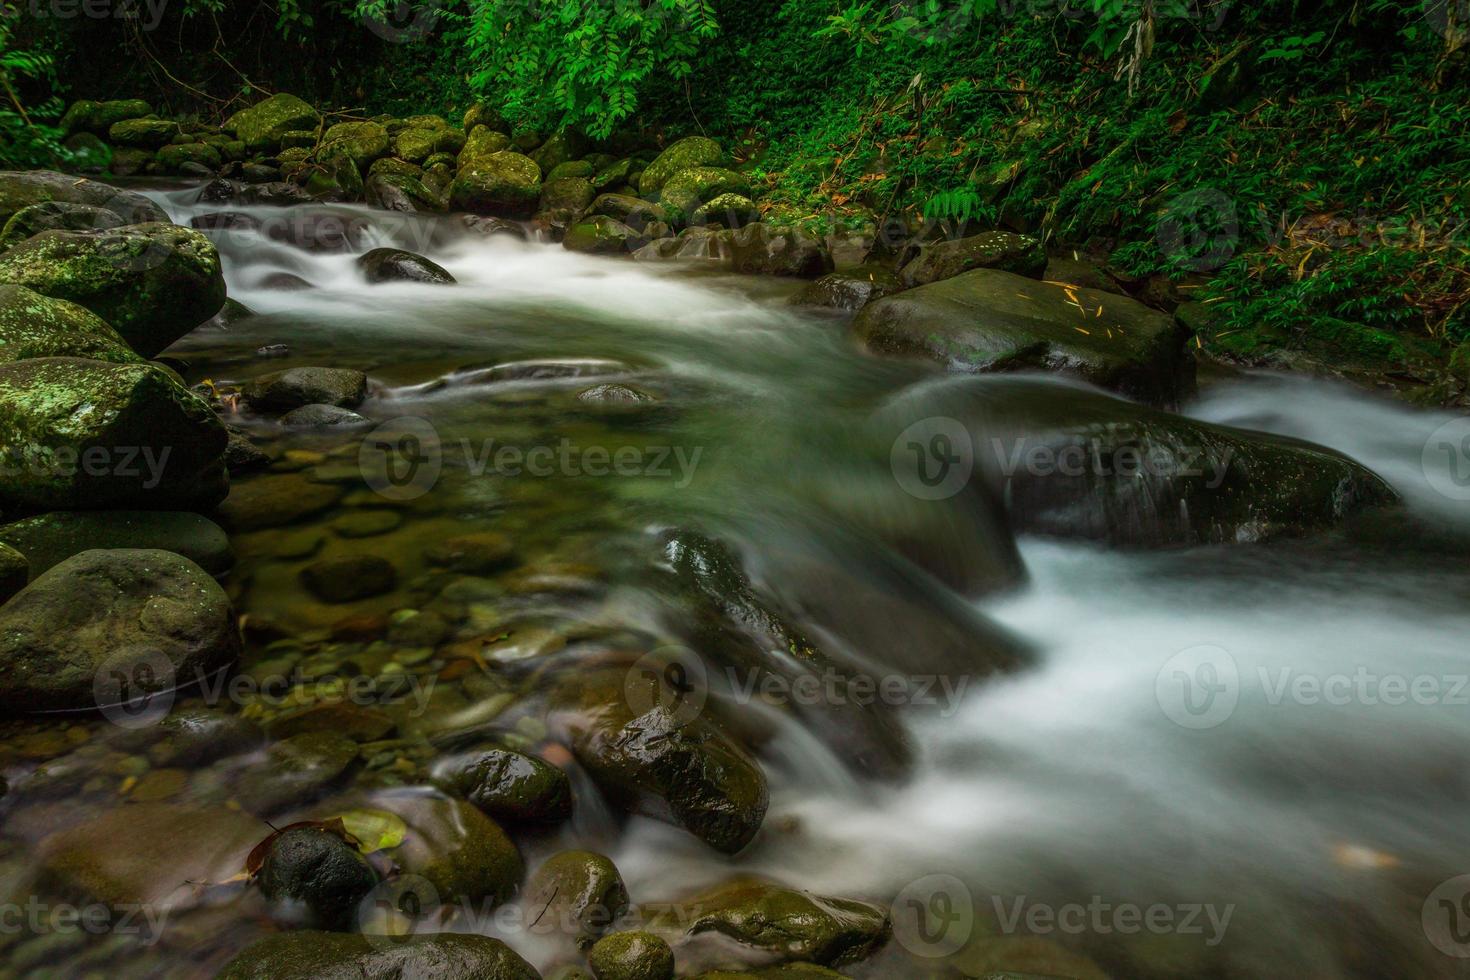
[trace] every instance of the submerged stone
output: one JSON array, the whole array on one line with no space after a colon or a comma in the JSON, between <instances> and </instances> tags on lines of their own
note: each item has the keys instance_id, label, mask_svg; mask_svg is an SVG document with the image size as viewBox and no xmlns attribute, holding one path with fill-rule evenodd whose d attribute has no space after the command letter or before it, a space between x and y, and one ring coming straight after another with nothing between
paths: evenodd
<instances>
[{"instance_id":1,"label":"submerged stone","mask_svg":"<svg viewBox=\"0 0 1470 980\"><path fill-rule=\"evenodd\" d=\"M219 972L215 980L407 980L411 978L463 978L477 980L540 980L540 974L501 941L482 935L445 933L405 937L376 937L321 932L299 931L265 937L243 950Z\"/></svg>"},{"instance_id":2,"label":"submerged stone","mask_svg":"<svg viewBox=\"0 0 1470 980\"><path fill-rule=\"evenodd\" d=\"M81 552L96 549L158 549L182 555L216 576L226 572L234 565L234 556L228 537L218 525L196 513L172 511L56 511L0 526L0 541L21 551L29 557L34 573L38 574Z\"/></svg>"}]
</instances>

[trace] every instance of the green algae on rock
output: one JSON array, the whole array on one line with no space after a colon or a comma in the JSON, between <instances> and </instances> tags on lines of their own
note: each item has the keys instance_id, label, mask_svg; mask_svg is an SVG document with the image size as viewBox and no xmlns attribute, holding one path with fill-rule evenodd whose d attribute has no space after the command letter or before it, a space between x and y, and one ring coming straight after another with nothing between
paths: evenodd
<instances>
[{"instance_id":1,"label":"green algae on rock","mask_svg":"<svg viewBox=\"0 0 1470 980\"><path fill-rule=\"evenodd\" d=\"M46 296L23 286L0 283L0 363L36 358L67 357L121 363L139 363L143 360L107 322L86 308L68 300Z\"/></svg>"},{"instance_id":2,"label":"green algae on rock","mask_svg":"<svg viewBox=\"0 0 1470 980\"><path fill-rule=\"evenodd\" d=\"M544 910L548 930L556 935L569 938L575 946L589 945L624 916L630 908L629 896L620 873L612 861L602 854L585 850L569 850L556 853L544 861L527 883L527 907Z\"/></svg>"},{"instance_id":3,"label":"green algae on rock","mask_svg":"<svg viewBox=\"0 0 1470 980\"><path fill-rule=\"evenodd\" d=\"M289 131L314 130L320 125L321 117L310 105L297 97L286 93L277 93L251 107L239 111L224 122L223 129L234 133L252 149L262 149L277 146L283 135Z\"/></svg>"},{"instance_id":4,"label":"green algae on rock","mask_svg":"<svg viewBox=\"0 0 1470 980\"><path fill-rule=\"evenodd\" d=\"M619 932L607 936L597 942L588 953L588 962L598 980L673 980L675 967L674 953L664 940L647 932Z\"/></svg>"},{"instance_id":5,"label":"green algae on rock","mask_svg":"<svg viewBox=\"0 0 1470 980\"><path fill-rule=\"evenodd\" d=\"M451 206L456 209L505 217L529 217L534 213L540 199L542 186L541 170L534 160L521 154L510 151L471 155L471 147L467 146L460 158L459 169L450 190Z\"/></svg>"},{"instance_id":6,"label":"green algae on rock","mask_svg":"<svg viewBox=\"0 0 1470 980\"><path fill-rule=\"evenodd\" d=\"M226 533L210 520L196 513L177 511L103 511L54 511L0 526L0 541L27 554L34 573L38 574L83 551L95 549L139 548L164 550L182 555L215 575L224 574L234 563L234 555Z\"/></svg>"},{"instance_id":7,"label":"green algae on rock","mask_svg":"<svg viewBox=\"0 0 1470 980\"><path fill-rule=\"evenodd\" d=\"M753 877L741 877L684 900L684 905L698 910L698 916L686 928L690 938L709 931L788 960L811 962L826 966L839 966L866 959L884 945L890 936L891 924L883 908L864 902L812 894Z\"/></svg>"},{"instance_id":8,"label":"green algae on rock","mask_svg":"<svg viewBox=\"0 0 1470 980\"><path fill-rule=\"evenodd\" d=\"M725 161L725 155L717 142L706 137L692 136L678 141L667 148L643 171L638 188L641 194L648 196L658 193L672 176L681 171L699 167L720 167Z\"/></svg>"},{"instance_id":9,"label":"green algae on rock","mask_svg":"<svg viewBox=\"0 0 1470 980\"><path fill-rule=\"evenodd\" d=\"M108 184L53 171L0 171L0 221L8 222L13 215L29 205L47 202L56 202L96 206L112 211L125 220L125 224L168 221L166 213L146 197L136 192L123 190Z\"/></svg>"}]
</instances>

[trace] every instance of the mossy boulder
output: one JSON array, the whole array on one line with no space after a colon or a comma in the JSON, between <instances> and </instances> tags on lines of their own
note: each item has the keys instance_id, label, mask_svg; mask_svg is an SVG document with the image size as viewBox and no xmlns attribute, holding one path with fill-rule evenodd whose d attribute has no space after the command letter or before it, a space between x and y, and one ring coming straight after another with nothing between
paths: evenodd
<instances>
[{"instance_id":1,"label":"mossy boulder","mask_svg":"<svg viewBox=\"0 0 1470 980\"><path fill-rule=\"evenodd\" d=\"M588 962L598 980L673 980L675 968L674 952L663 939L646 932L620 932L605 937L597 942L588 953Z\"/></svg>"},{"instance_id":2,"label":"mossy boulder","mask_svg":"<svg viewBox=\"0 0 1470 980\"><path fill-rule=\"evenodd\" d=\"M212 506L225 495L222 459L228 435L209 405L160 368L147 364L120 364L69 358L38 358L0 365L0 459L7 469L0 477L0 509L6 512L121 508L168 509Z\"/></svg>"},{"instance_id":3,"label":"mossy boulder","mask_svg":"<svg viewBox=\"0 0 1470 980\"><path fill-rule=\"evenodd\" d=\"M224 161L219 150L210 144L199 142L166 145L158 151L156 159L161 168L169 172L179 172L188 164L196 164L212 171L218 170Z\"/></svg>"},{"instance_id":4,"label":"mossy boulder","mask_svg":"<svg viewBox=\"0 0 1470 980\"><path fill-rule=\"evenodd\" d=\"M545 181L549 184L561 179L572 178L581 178L590 180L593 175L594 169L591 163L585 160L575 160L561 164L547 173Z\"/></svg>"},{"instance_id":5,"label":"mossy boulder","mask_svg":"<svg viewBox=\"0 0 1470 980\"><path fill-rule=\"evenodd\" d=\"M63 146L70 154L69 169L82 173L100 173L108 169L113 157L113 149L98 136L89 132L80 132L67 137L63 142Z\"/></svg>"},{"instance_id":6,"label":"mossy boulder","mask_svg":"<svg viewBox=\"0 0 1470 980\"><path fill-rule=\"evenodd\" d=\"M603 215L598 215L577 223L567 230L562 246L568 250L590 254L629 254L646 244L647 238L639 231L613 218Z\"/></svg>"},{"instance_id":7,"label":"mossy boulder","mask_svg":"<svg viewBox=\"0 0 1470 980\"><path fill-rule=\"evenodd\" d=\"M406 789L381 792L370 796L368 806L398 815L409 829L403 843L384 852L405 872L423 877L433 886L441 903L453 905L467 902L479 907L481 903L495 904L509 899L520 883L525 869L516 847L497 824L470 803L433 792Z\"/></svg>"},{"instance_id":8,"label":"mossy boulder","mask_svg":"<svg viewBox=\"0 0 1470 980\"><path fill-rule=\"evenodd\" d=\"M224 124L223 129L234 134L252 149L266 149L278 147L285 133L295 131L315 131L321 123L321 116L309 104L294 95L278 93L253 106L235 113Z\"/></svg>"},{"instance_id":9,"label":"mossy boulder","mask_svg":"<svg viewBox=\"0 0 1470 980\"><path fill-rule=\"evenodd\" d=\"M71 105L60 121L61 130L69 135L81 132L89 132L100 136L107 134L111 126L122 121L153 115L153 109L146 101L139 99L106 101L79 100Z\"/></svg>"},{"instance_id":10,"label":"mossy boulder","mask_svg":"<svg viewBox=\"0 0 1470 980\"><path fill-rule=\"evenodd\" d=\"M549 932L567 938L576 946L588 946L629 912L630 900L623 880L612 860L599 853L583 850L569 850L556 853L544 861L527 884L527 906L547 911Z\"/></svg>"},{"instance_id":11,"label":"mossy boulder","mask_svg":"<svg viewBox=\"0 0 1470 980\"><path fill-rule=\"evenodd\" d=\"M1005 271L979 269L880 299L864 308L852 325L856 336L874 353L925 356L955 371L982 372L1033 369L1061 372L1153 404L1175 405L1193 390L1195 365L1185 346L1189 332L1174 319L1123 296L1039 281Z\"/></svg>"},{"instance_id":12,"label":"mossy boulder","mask_svg":"<svg viewBox=\"0 0 1470 980\"><path fill-rule=\"evenodd\" d=\"M364 182L364 197L369 205L402 213L441 212L446 210L448 202L442 192L425 181L421 172L413 173L397 168L380 168L375 164L373 170ZM378 164L390 161L408 168L400 161L383 158Z\"/></svg>"},{"instance_id":13,"label":"mossy boulder","mask_svg":"<svg viewBox=\"0 0 1470 980\"><path fill-rule=\"evenodd\" d=\"M47 202L55 202L95 206L114 212L127 224L168 221L167 214L157 205L139 193L123 190L108 184L53 171L0 171L0 221L8 222L12 216L27 206Z\"/></svg>"},{"instance_id":14,"label":"mossy boulder","mask_svg":"<svg viewBox=\"0 0 1470 980\"><path fill-rule=\"evenodd\" d=\"M543 173L548 175L561 165L579 158L585 150L585 139L574 130L564 129L554 134L541 144L530 156L540 167Z\"/></svg>"},{"instance_id":15,"label":"mossy boulder","mask_svg":"<svg viewBox=\"0 0 1470 980\"><path fill-rule=\"evenodd\" d=\"M125 120L114 124L108 129L108 140L115 145L155 150L169 144L180 132L179 124L171 120L151 118Z\"/></svg>"},{"instance_id":16,"label":"mossy boulder","mask_svg":"<svg viewBox=\"0 0 1470 980\"><path fill-rule=\"evenodd\" d=\"M674 143L662 152L642 173L638 187L640 194L651 197L661 191L667 181L677 173L688 169L720 167L726 160L724 153L716 141L702 136L691 136Z\"/></svg>"},{"instance_id":17,"label":"mossy boulder","mask_svg":"<svg viewBox=\"0 0 1470 980\"><path fill-rule=\"evenodd\" d=\"M749 197L736 193L723 193L695 209L690 218L690 224L697 226L706 226L712 224L718 224L727 228L736 229L760 221L760 211Z\"/></svg>"},{"instance_id":18,"label":"mossy boulder","mask_svg":"<svg viewBox=\"0 0 1470 980\"><path fill-rule=\"evenodd\" d=\"M801 961L837 967L866 959L888 942L892 926L883 908L859 901L822 896L789 888L763 879L747 877L736 879L689 898L679 906L697 909L698 914L686 931L692 937L709 931L788 961Z\"/></svg>"},{"instance_id":19,"label":"mossy boulder","mask_svg":"<svg viewBox=\"0 0 1470 980\"><path fill-rule=\"evenodd\" d=\"M549 180L544 184L540 205L540 211L568 220L581 215L592 202L595 195L590 182L583 177L566 177L555 180Z\"/></svg>"},{"instance_id":20,"label":"mossy boulder","mask_svg":"<svg viewBox=\"0 0 1470 980\"><path fill-rule=\"evenodd\" d=\"M903 266L898 276L906 289L950 278L975 269L994 269L1039 279L1047 267L1047 257L1039 239L1030 236L1001 231L993 231L970 237L928 245L922 248L917 256Z\"/></svg>"},{"instance_id":21,"label":"mossy boulder","mask_svg":"<svg viewBox=\"0 0 1470 980\"><path fill-rule=\"evenodd\" d=\"M467 160L465 154L461 154L459 171L451 187L451 206L458 210L508 217L526 218L534 213L541 196L541 171L535 162L522 154L509 151L501 151L482 155L476 155Z\"/></svg>"},{"instance_id":22,"label":"mossy boulder","mask_svg":"<svg viewBox=\"0 0 1470 980\"><path fill-rule=\"evenodd\" d=\"M833 260L830 252L823 240L798 229L774 227L761 221L738 229L723 231L716 236L719 250L733 270L742 274L757 274L804 278L817 278L833 270Z\"/></svg>"},{"instance_id":23,"label":"mossy boulder","mask_svg":"<svg viewBox=\"0 0 1470 980\"><path fill-rule=\"evenodd\" d=\"M446 933L393 938L310 931L298 931L271 935L252 944L227 963L215 980L404 980L408 978L462 978L478 980L540 980L540 974L502 941L482 935Z\"/></svg>"},{"instance_id":24,"label":"mossy boulder","mask_svg":"<svg viewBox=\"0 0 1470 980\"><path fill-rule=\"evenodd\" d=\"M483 165L488 157L494 154L504 152L511 147L510 138L503 133L484 127L478 127L469 133L465 143L457 155L456 166L459 171L473 170Z\"/></svg>"},{"instance_id":25,"label":"mossy boulder","mask_svg":"<svg viewBox=\"0 0 1470 980\"><path fill-rule=\"evenodd\" d=\"M8 220L0 231L0 250L6 249L44 231L56 229L67 230L110 230L128 223L115 212L98 206L60 202L44 202L23 207Z\"/></svg>"},{"instance_id":26,"label":"mossy boulder","mask_svg":"<svg viewBox=\"0 0 1470 980\"><path fill-rule=\"evenodd\" d=\"M486 748L442 760L435 765L434 776L439 784L461 796L497 820L527 824L549 824L561 822L571 815L572 801L570 780L563 771L539 758L500 748Z\"/></svg>"},{"instance_id":27,"label":"mossy boulder","mask_svg":"<svg viewBox=\"0 0 1470 980\"><path fill-rule=\"evenodd\" d=\"M687 224L694 213L702 206L725 195L750 196L751 189L748 179L738 172L716 167L698 167L681 170L672 175L662 184L659 199L671 222L677 225Z\"/></svg>"},{"instance_id":28,"label":"mossy boulder","mask_svg":"<svg viewBox=\"0 0 1470 980\"><path fill-rule=\"evenodd\" d=\"M366 398L368 379L365 373L353 369L318 367L299 367L264 375L254 379L243 387L244 400L255 411L266 413L280 413L311 404L325 404L349 408L358 406Z\"/></svg>"},{"instance_id":29,"label":"mossy boulder","mask_svg":"<svg viewBox=\"0 0 1470 980\"><path fill-rule=\"evenodd\" d=\"M160 222L94 232L53 230L33 237L0 255L0 281L25 286L42 294L75 302L103 318L141 355L151 358L221 310L225 300L225 285L217 249L205 236L194 230Z\"/></svg>"},{"instance_id":30,"label":"mossy boulder","mask_svg":"<svg viewBox=\"0 0 1470 980\"><path fill-rule=\"evenodd\" d=\"M461 132L442 127L435 128L415 127L402 130L393 137L393 149L395 156L409 162L422 162L437 153L458 154L466 144L466 136Z\"/></svg>"},{"instance_id":31,"label":"mossy boulder","mask_svg":"<svg viewBox=\"0 0 1470 980\"><path fill-rule=\"evenodd\" d=\"M389 135L383 126L373 121L339 123L327 128L318 154L324 159L342 155L351 160L359 170L367 168L372 162L388 154L390 143Z\"/></svg>"},{"instance_id":32,"label":"mossy boulder","mask_svg":"<svg viewBox=\"0 0 1470 980\"><path fill-rule=\"evenodd\" d=\"M852 311L858 311L870 302L901 290L896 274L883 267L874 265L826 275L807 286L791 300L792 305Z\"/></svg>"},{"instance_id":33,"label":"mossy boulder","mask_svg":"<svg viewBox=\"0 0 1470 980\"><path fill-rule=\"evenodd\" d=\"M0 609L0 666L7 680L0 692L0 708L19 712L103 708L146 694L158 693L208 678L233 663L240 654L240 640L233 609L222 588L208 573L182 556L155 550L92 550L70 558L41 575ZM131 684L116 690L107 686L109 670L119 671Z\"/></svg>"},{"instance_id":34,"label":"mossy boulder","mask_svg":"<svg viewBox=\"0 0 1470 980\"><path fill-rule=\"evenodd\" d=\"M25 287L5 284L0 286L0 364L32 358L72 357L121 363L135 363L143 361L110 325L87 309L69 301L39 294Z\"/></svg>"},{"instance_id":35,"label":"mossy boulder","mask_svg":"<svg viewBox=\"0 0 1470 980\"><path fill-rule=\"evenodd\" d=\"M195 513L179 511L104 511L54 511L0 526L0 541L24 553L30 561L33 572L38 574L81 552L94 549L155 549L181 554L215 576L227 572L235 562L233 552L225 531L207 518Z\"/></svg>"},{"instance_id":36,"label":"mossy boulder","mask_svg":"<svg viewBox=\"0 0 1470 980\"><path fill-rule=\"evenodd\" d=\"M483 126L490 130L501 131L505 130L505 121L497 110L482 103L474 103L466 110L462 118L462 128L465 133L470 133L478 127Z\"/></svg>"},{"instance_id":37,"label":"mossy boulder","mask_svg":"<svg viewBox=\"0 0 1470 980\"><path fill-rule=\"evenodd\" d=\"M356 264L368 283L409 282L425 284L452 284L456 282L452 274L437 264L423 256L403 249L389 248L376 248L357 258Z\"/></svg>"},{"instance_id":38,"label":"mossy boulder","mask_svg":"<svg viewBox=\"0 0 1470 980\"><path fill-rule=\"evenodd\" d=\"M0 541L0 607L28 584L31 572L29 559L27 555Z\"/></svg>"},{"instance_id":39,"label":"mossy boulder","mask_svg":"<svg viewBox=\"0 0 1470 980\"><path fill-rule=\"evenodd\" d=\"M590 216L607 216L640 231L651 223L667 223L669 219L668 213L659 205L629 195L611 194L603 194L595 198L588 210Z\"/></svg>"}]
</instances>

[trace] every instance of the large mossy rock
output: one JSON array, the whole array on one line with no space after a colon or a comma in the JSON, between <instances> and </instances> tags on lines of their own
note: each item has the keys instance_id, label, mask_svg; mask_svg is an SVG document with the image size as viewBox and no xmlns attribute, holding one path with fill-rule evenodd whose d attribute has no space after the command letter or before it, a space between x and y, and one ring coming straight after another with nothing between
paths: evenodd
<instances>
[{"instance_id":1,"label":"large mossy rock","mask_svg":"<svg viewBox=\"0 0 1470 980\"><path fill-rule=\"evenodd\" d=\"M253 410L266 413L284 413L307 405L320 404L352 408L362 403L367 394L368 378L365 373L353 369L321 367L299 367L264 375L250 381L243 389L244 399Z\"/></svg>"},{"instance_id":2,"label":"large mossy rock","mask_svg":"<svg viewBox=\"0 0 1470 980\"><path fill-rule=\"evenodd\" d=\"M421 163L437 153L458 154L468 142L464 133L446 127L421 126L407 128L396 134L392 140L395 157L414 163Z\"/></svg>"},{"instance_id":3,"label":"large mossy rock","mask_svg":"<svg viewBox=\"0 0 1470 980\"><path fill-rule=\"evenodd\" d=\"M228 433L208 405L160 368L147 364L119 364L71 358L40 358L0 365L0 459L6 468L0 475L0 509L5 512L119 508L168 509L207 507L223 499L226 489L222 460Z\"/></svg>"},{"instance_id":4,"label":"large mossy rock","mask_svg":"<svg viewBox=\"0 0 1470 980\"><path fill-rule=\"evenodd\" d=\"M749 181L744 175L732 170L715 167L697 167L681 170L670 176L661 186L659 201L672 223L682 226L689 223L696 211L708 203L730 194L748 198L752 191Z\"/></svg>"},{"instance_id":5,"label":"large mossy rock","mask_svg":"<svg viewBox=\"0 0 1470 980\"><path fill-rule=\"evenodd\" d=\"M319 153L323 159L341 155L351 160L360 169L366 169L376 160L389 154L390 138L386 129L378 123L370 121L338 123L327 129L324 135Z\"/></svg>"},{"instance_id":6,"label":"large mossy rock","mask_svg":"<svg viewBox=\"0 0 1470 980\"><path fill-rule=\"evenodd\" d=\"M878 415L894 433L921 419L939 417L955 420L968 430L977 476L1005 499L1017 531L1103 542L1120 547L1166 547L1258 541L1332 528L1369 509L1391 505L1399 498L1393 489L1371 470L1335 451L1303 441L1191 420L1058 379L997 376L947 379L895 397Z\"/></svg>"},{"instance_id":7,"label":"large mossy rock","mask_svg":"<svg viewBox=\"0 0 1470 980\"><path fill-rule=\"evenodd\" d=\"M400 980L436 978L474 980L540 980L540 974L502 941L482 935L445 933L408 937L380 937L299 930L270 936L247 947L224 967L215 980Z\"/></svg>"},{"instance_id":8,"label":"large mossy rock","mask_svg":"<svg viewBox=\"0 0 1470 980\"><path fill-rule=\"evenodd\" d=\"M88 205L113 211L128 224L168 221L167 214L157 205L137 192L123 190L108 184L52 171L0 171L0 222L8 222L13 215L31 205L48 202Z\"/></svg>"},{"instance_id":9,"label":"large mossy rock","mask_svg":"<svg viewBox=\"0 0 1470 980\"><path fill-rule=\"evenodd\" d=\"M817 895L789 888L757 878L739 878L687 899L681 906L697 910L697 917L688 925L687 936L713 932L786 961L799 961L835 966L857 962L871 956L887 942L892 928L884 909L864 902Z\"/></svg>"},{"instance_id":10,"label":"large mossy rock","mask_svg":"<svg viewBox=\"0 0 1470 980\"><path fill-rule=\"evenodd\" d=\"M599 787L617 806L683 827L718 851L733 854L749 843L761 826L769 802L765 775L756 761L708 718L680 718L650 697L651 709L634 715L623 687L624 672L608 672L569 687L558 696L565 709L574 753Z\"/></svg>"},{"instance_id":11,"label":"large mossy rock","mask_svg":"<svg viewBox=\"0 0 1470 980\"><path fill-rule=\"evenodd\" d=\"M138 354L151 358L218 312L224 305L226 290L218 252L208 238L194 230L158 221L99 232L47 231L28 240L0 255L0 281L25 286L39 293L77 303L106 320Z\"/></svg>"},{"instance_id":12,"label":"large mossy rock","mask_svg":"<svg viewBox=\"0 0 1470 980\"><path fill-rule=\"evenodd\" d=\"M495 819L520 824L544 825L561 822L571 815L572 803L571 784L566 774L555 766L537 757L499 748L491 747L447 758L436 763L432 774L437 782L464 798Z\"/></svg>"},{"instance_id":13,"label":"large mossy rock","mask_svg":"<svg viewBox=\"0 0 1470 980\"><path fill-rule=\"evenodd\" d=\"M642 233L615 219L604 215L596 215L569 227L563 240L563 247L567 250L589 254L630 254L647 244L647 239Z\"/></svg>"},{"instance_id":14,"label":"large mossy rock","mask_svg":"<svg viewBox=\"0 0 1470 980\"><path fill-rule=\"evenodd\" d=\"M111 126L121 121L153 115L153 109L146 101L139 99L105 101L79 100L71 105L61 119L60 126L63 132L68 135L85 132L101 136L107 134Z\"/></svg>"},{"instance_id":15,"label":"large mossy rock","mask_svg":"<svg viewBox=\"0 0 1470 980\"><path fill-rule=\"evenodd\" d=\"M157 549L182 555L216 576L227 572L234 563L234 555L227 536L219 526L199 514L179 511L54 511L0 526L0 542L16 549L28 557L33 574L38 574L83 551L98 549Z\"/></svg>"},{"instance_id":16,"label":"large mossy rock","mask_svg":"<svg viewBox=\"0 0 1470 980\"><path fill-rule=\"evenodd\" d=\"M314 108L298 97L285 93L278 93L253 106L235 113L224 124L223 129L233 133L251 149L276 148L286 132L317 129L321 122L321 117Z\"/></svg>"},{"instance_id":17,"label":"large mossy rock","mask_svg":"<svg viewBox=\"0 0 1470 980\"><path fill-rule=\"evenodd\" d=\"M717 142L706 137L692 136L681 140L668 147L643 171L639 184L639 192L645 196L651 196L658 193L669 179L679 172L693 168L710 167L720 167L725 161L725 155Z\"/></svg>"},{"instance_id":18,"label":"large mossy rock","mask_svg":"<svg viewBox=\"0 0 1470 980\"><path fill-rule=\"evenodd\" d=\"M917 256L903 266L899 274L902 285L909 288L947 279L974 269L995 269L1039 279L1047 267L1047 257L1040 240L1030 236L1002 231L993 231L965 238L924 246Z\"/></svg>"},{"instance_id":19,"label":"large mossy rock","mask_svg":"<svg viewBox=\"0 0 1470 980\"><path fill-rule=\"evenodd\" d=\"M447 201L441 187L426 184L422 169L394 158L383 158L374 163L364 183L364 199L372 206L403 213L441 212L447 209Z\"/></svg>"},{"instance_id":20,"label":"large mossy rock","mask_svg":"<svg viewBox=\"0 0 1470 980\"><path fill-rule=\"evenodd\" d=\"M470 803L431 791L400 789L371 794L364 804L367 808L392 813L402 820L409 830L402 843L384 852L405 873L421 876L431 884L441 904L489 907L509 899L520 884L526 868L516 847L499 825Z\"/></svg>"},{"instance_id":21,"label":"large mossy rock","mask_svg":"<svg viewBox=\"0 0 1470 980\"><path fill-rule=\"evenodd\" d=\"M44 573L0 609L0 665L6 680L0 688L0 708L16 712L104 708L121 701L199 682L233 663L240 654L240 639L231 605L223 590L207 572L184 557L158 550L93 550L74 556ZM111 680L111 671L117 671L127 683Z\"/></svg>"},{"instance_id":22,"label":"large mossy rock","mask_svg":"<svg viewBox=\"0 0 1470 980\"><path fill-rule=\"evenodd\" d=\"M528 882L526 891L529 908L544 909L550 917L551 932L556 936L569 937L574 945L587 946L624 916L630 908L629 896L622 877L611 859L599 853L583 850L569 850L552 854L536 871Z\"/></svg>"},{"instance_id":23,"label":"large mossy rock","mask_svg":"<svg viewBox=\"0 0 1470 980\"><path fill-rule=\"evenodd\" d=\"M110 126L107 137L114 145L152 150L156 150L169 144L181 131L178 123L171 120L156 118L143 118L122 121Z\"/></svg>"},{"instance_id":24,"label":"large mossy rock","mask_svg":"<svg viewBox=\"0 0 1470 980\"><path fill-rule=\"evenodd\" d=\"M106 230L120 227L128 223L115 212L98 206L51 201L26 206L11 216L0 231L0 252L41 232L54 229L75 230Z\"/></svg>"},{"instance_id":25,"label":"large mossy rock","mask_svg":"<svg viewBox=\"0 0 1470 980\"><path fill-rule=\"evenodd\" d=\"M1035 369L1063 373L1153 404L1174 405L1193 391L1195 364L1185 347L1190 333L1173 318L1120 295L1038 281L1008 272L982 268L881 299L862 309L852 326L857 336L874 353L927 356L954 371L983 372Z\"/></svg>"},{"instance_id":26,"label":"large mossy rock","mask_svg":"<svg viewBox=\"0 0 1470 980\"><path fill-rule=\"evenodd\" d=\"M143 361L113 328L95 314L78 304L40 294L22 286L0 284L0 363L47 357L71 357L120 363L135 363Z\"/></svg>"},{"instance_id":27,"label":"large mossy rock","mask_svg":"<svg viewBox=\"0 0 1470 980\"><path fill-rule=\"evenodd\" d=\"M733 270L742 274L758 274L805 278L817 278L833 270L833 258L823 240L795 229L782 228L762 223L754 223L738 229L720 232L716 236L720 250Z\"/></svg>"},{"instance_id":28,"label":"large mossy rock","mask_svg":"<svg viewBox=\"0 0 1470 980\"><path fill-rule=\"evenodd\" d=\"M453 209L505 217L528 218L535 212L541 196L542 184L540 167L530 158L517 152L503 151L468 156L471 149L467 146L459 161L459 170L449 192Z\"/></svg>"},{"instance_id":29,"label":"large mossy rock","mask_svg":"<svg viewBox=\"0 0 1470 980\"><path fill-rule=\"evenodd\" d=\"M25 587L29 580L31 572L30 562L27 555L0 541L0 606Z\"/></svg>"}]
</instances>

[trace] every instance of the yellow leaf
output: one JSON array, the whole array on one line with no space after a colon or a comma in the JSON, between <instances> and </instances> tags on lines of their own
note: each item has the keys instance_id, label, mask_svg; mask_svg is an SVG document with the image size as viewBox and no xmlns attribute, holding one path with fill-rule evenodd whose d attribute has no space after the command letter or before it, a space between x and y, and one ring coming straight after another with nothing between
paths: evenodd
<instances>
[{"instance_id":1,"label":"yellow leaf","mask_svg":"<svg viewBox=\"0 0 1470 980\"><path fill-rule=\"evenodd\" d=\"M402 844L407 835L407 827L401 818L389 812L375 809L357 809L341 813L339 817L348 832L360 842L362 853L367 854L396 847Z\"/></svg>"}]
</instances>

